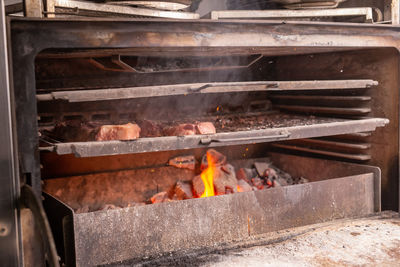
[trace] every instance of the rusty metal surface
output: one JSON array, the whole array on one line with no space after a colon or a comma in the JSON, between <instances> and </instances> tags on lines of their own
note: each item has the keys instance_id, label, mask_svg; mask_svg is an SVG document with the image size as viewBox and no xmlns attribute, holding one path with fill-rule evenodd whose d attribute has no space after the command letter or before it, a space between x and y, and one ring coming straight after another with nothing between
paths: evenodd
<instances>
[{"instance_id":1,"label":"rusty metal surface","mask_svg":"<svg viewBox=\"0 0 400 267\"><path fill-rule=\"evenodd\" d=\"M365 96L370 96L371 100L368 105L371 109L370 116L383 116L391 121L384 129L378 129L367 139L371 145L368 154L372 157L368 164L381 167L382 173L382 190L383 210L398 210L399 196L399 127L399 81L399 54L397 49L377 49L379 50L359 51L355 51L348 53L338 53L336 58L328 54L322 54L310 56L287 56L279 58L277 67L279 79L295 80L300 79L309 79L312 77L316 79L332 79L333 77L342 79L352 77L372 77L379 81L379 85L372 90L367 90Z\"/></svg>"},{"instance_id":2,"label":"rusty metal surface","mask_svg":"<svg viewBox=\"0 0 400 267\"><path fill-rule=\"evenodd\" d=\"M71 102L79 102L124 99L150 97L154 97L176 95L183 95L199 93L227 93L253 91L289 91L338 89L342 90L368 88L378 85L378 82L371 80L350 80L320 81L262 81L240 82L201 83L199 84L183 84L137 87L89 90L61 91L52 92L49 94L37 94L37 101L64 100Z\"/></svg>"},{"instance_id":3,"label":"rusty metal surface","mask_svg":"<svg viewBox=\"0 0 400 267\"><path fill-rule=\"evenodd\" d=\"M248 236L308 224L350 216L359 216L373 213L373 174L368 174L306 185L299 185L275 190L244 193L206 199L200 199L117 210L113 210L83 214L76 214L74 218L77 266L85 266L115 262L137 257L149 256L172 251L205 247L211 244L234 241ZM338 189L343 183L347 186L339 191Z\"/></svg>"},{"instance_id":4,"label":"rusty metal surface","mask_svg":"<svg viewBox=\"0 0 400 267\"><path fill-rule=\"evenodd\" d=\"M43 249L45 253L46 257L46 263L51 267L59 267L60 265L55 243L53 236L47 216L43 207L42 203L31 187L25 184L21 188L21 199L20 199L22 207L25 207L32 211L33 217L38 228L41 238Z\"/></svg>"},{"instance_id":5,"label":"rusty metal surface","mask_svg":"<svg viewBox=\"0 0 400 267\"><path fill-rule=\"evenodd\" d=\"M326 136L352 133L372 131L378 127L382 127L389 123L388 119L370 118L372 119L347 120L303 126L284 127L261 130L231 132L225 133L219 133L208 135L198 135L178 136L147 138L141 138L130 141L115 141L59 143L54 144L54 150L58 155L73 154L78 157L90 157L97 156L160 151L207 147L216 147L230 145L236 145L254 143L273 142L273 141L315 137L320 136Z\"/></svg>"},{"instance_id":6,"label":"rusty metal surface","mask_svg":"<svg viewBox=\"0 0 400 267\"><path fill-rule=\"evenodd\" d=\"M94 20L56 20L14 19L11 22L11 36L13 43L14 89L15 87L17 117L21 158L21 164L22 172L29 173L36 184L40 179L40 171L37 150L38 143L35 93L34 59L39 52L47 48L75 48L79 47L94 48L145 48L149 50L157 48L166 52L170 50L194 51L201 46L203 51L215 48L221 48L227 53L233 50L240 50L247 51L261 48L289 46L296 47L309 47L308 51L322 47L326 49L364 47L399 47L399 36L397 28L389 26L378 25L370 26L362 25L352 26L348 24L290 23L252 21L248 22L243 21L239 22L227 21L220 22L200 21L189 21L185 22L156 20ZM345 37L341 34L347 33Z\"/></svg>"},{"instance_id":7,"label":"rusty metal surface","mask_svg":"<svg viewBox=\"0 0 400 267\"><path fill-rule=\"evenodd\" d=\"M74 235L74 243L69 243L66 250L75 251L77 267L110 263L149 256L155 256L165 253L190 249L197 249L242 240L249 237L292 227L322 222L345 217L368 215L380 210L379 186L380 182L380 169L373 167L271 153L270 155L279 168L285 169L312 179L311 183L286 187L200 199L196 199L120 209L74 214L72 219L74 229L66 235ZM252 161L241 161L243 167Z\"/></svg>"}]
</instances>

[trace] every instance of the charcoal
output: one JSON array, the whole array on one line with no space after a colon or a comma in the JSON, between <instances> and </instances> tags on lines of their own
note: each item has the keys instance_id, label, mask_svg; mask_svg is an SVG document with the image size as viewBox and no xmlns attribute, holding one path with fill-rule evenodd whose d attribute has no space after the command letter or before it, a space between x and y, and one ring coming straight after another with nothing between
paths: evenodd
<instances>
[{"instance_id":1,"label":"charcoal","mask_svg":"<svg viewBox=\"0 0 400 267\"><path fill-rule=\"evenodd\" d=\"M270 188L274 186L274 180L270 178L267 177L265 180L265 185L266 183L267 188Z\"/></svg>"},{"instance_id":2,"label":"charcoal","mask_svg":"<svg viewBox=\"0 0 400 267\"><path fill-rule=\"evenodd\" d=\"M218 196L219 195L225 194L227 190L231 190L233 193L237 192L237 181L233 165L227 164L215 169L214 178L214 184L215 192Z\"/></svg>"},{"instance_id":3,"label":"charcoal","mask_svg":"<svg viewBox=\"0 0 400 267\"><path fill-rule=\"evenodd\" d=\"M203 170L205 170L208 166L208 158L210 159L215 167L223 165L226 163L226 156L213 149L208 149L205 155L203 156L200 169Z\"/></svg>"},{"instance_id":4,"label":"charcoal","mask_svg":"<svg viewBox=\"0 0 400 267\"><path fill-rule=\"evenodd\" d=\"M294 184L293 178L292 178L290 174L286 173L287 172L280 171L279 173L279 177L285 180L286 181L288 185L290 185Z\"/></svg>"},{"instance_id":5,"label":"charcoal","mask_svg":"<svg viewBox=\"0 0 400 267\"><path fill-rule=\"evenodd\" d=\"M255 176L252 176L248 175L249 171L245 171L247 170L244 168L240 168L236 173L236 178L239 180L243 180L248 183L250 183L250 179L254 177Z\"/></svg>"},{"instance_id":6,"label":"charcoal","mask_svg":"<svg viewBox=\"0 0 400 267\"><path fill-rule=\"evenodd\" d=\"M169 191L168 193L168 197L174 200L180 200L189 199L193 198L192 187L190 183L182 181L178 181Z\"/></svg>"},{"instance_id":7,"label":"charcoal","mask_svg":"<svg viewBox=\"0 0 400 267\"><path fill-rule=\"evenodd\" d=\"M192 181L193 190L196 196L199 197L204 193L204 184L202 180L200 175L198 175L194 177Z\"/></svg>"},{"instance_id":8,"label":"charcoal","mask_svg":"<svg viewBox=\"0 0 400 267\"><path fill-rule=\"evenodd\" d=\"M249 183L247 183L244 179L240 179L239 181L238 179L238 192L246 192L253 191L253 190Z\"/></svg>"},{"instance_id":9,"label":"charcoal","mask_svg":"<svg viewBox=\"0 0 400 267\"><path fill-rule=\"evenodd\" d=\"M265 162L256 162L254 163L254 167L255 167L257 172L260 177L264 177L265 176L265 172L269 167L270 169L270 164Z\"/></svg>"},{"instance_id":10,"label":"charcoal","mask_svg":"<svg viewBox=\"0 0 400 267\"><path fill-rule=\"evenodd\" d=\"M167 192L160 192L156 194L152 197L151 196L151 201L153 204L158 203L168 202L172 201L172 200L168 198L168 196Z\"/></svg>"},{"instance_id":11,"label":"charcoal","mask_svg":"<svg viewBox=\"0 0 400 267\"><path fill-rule=\"evenodd\" d=\"M170 159L168 163L171 166L173 166L177 168L184 169L195 170L195 166L196 162L195 157L192 155L188 155L190 156L181 156Z\"/></svg>"},{"instance_id":12,"label":"charcoal","mask_svg":"<svg viewBox=\"0 0 400 267\"><path fill-rule=\"evenodd\" d=\"M265 177L272 179L277 179L278 177L278 175L276 171L272 168L267 168L265 171Z\"/></svg>"},{"instance_id":13,"label":"charcoal","mask_svg":"<svg viewBox=\"0 0 400 267\"><path fill-rule=\"evenodd\" d=\"M264 189L264 182L261 178L257 177L253 178L252 177L251 181L253 185L254 186L258 189L260 190Z\"/></svg>"}]
</instances>

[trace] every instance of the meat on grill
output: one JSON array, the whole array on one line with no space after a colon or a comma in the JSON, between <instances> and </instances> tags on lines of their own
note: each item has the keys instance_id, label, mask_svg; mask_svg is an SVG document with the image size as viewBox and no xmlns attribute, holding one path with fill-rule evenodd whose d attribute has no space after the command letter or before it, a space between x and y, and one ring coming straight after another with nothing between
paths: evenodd
<instances>
[{"instance_id":1,"label":"meat on grill","mask_svg":"<svg viewBox=\"0 0 400 267\"><path fill-rule=\"evenodd\" d=\"M184 123L186 124L180 124L176 126L168 126L163 129L163 131L164 135L171 136L178 136L191 135L195 135L196 133L196 129L194 124Z\"/></svg>"},{"instance_id":2,"label":"meat on grill","mask_svg":"<svg viewBox=\"0 0 400 267\"><path fill-rule=\"evenodd\" d=\"M168 126L163 129L163 134L169 136L182 136L186 135L205 134L214 134L216 133L216 129L213 123L209 122L200 122L196 124L186 123L185 123L174 126Z\"/></svg>"},{"instance_id":3,"label":"meat on grill","mask_svg":"<svg viewBox=\"0 0 400 267\"><path fill-rule=\"evenodd\" d=\"M162 136L162 126L158 123L153 121L147 120L143 120L138 123L141 129L141 136L144 137L157 137Z\"/></svg>"},{"instance_id":4,"label":"meat on grill","mask_svg":"<svg viewBox=\"0 0 400 267\"><path fill-rule=\"evenodd\" d=\"M216 129L213 123L209 122L201 122L196 125L196 129L198 134L214 134L216 133Z\"/></svg>"},{"instance_id":5,"label":"meat on grill","mask_svg":"<svg viewBox=\"0 0 400 267\"><path fill-rule=\"evenodd\" d=\"M128 124L120 125L105 125L101 126L96 136L96 141L100 141L121 140L131 140L139 138L141 129L137 124L127 123Z\"/></svg>"}]
</instances>

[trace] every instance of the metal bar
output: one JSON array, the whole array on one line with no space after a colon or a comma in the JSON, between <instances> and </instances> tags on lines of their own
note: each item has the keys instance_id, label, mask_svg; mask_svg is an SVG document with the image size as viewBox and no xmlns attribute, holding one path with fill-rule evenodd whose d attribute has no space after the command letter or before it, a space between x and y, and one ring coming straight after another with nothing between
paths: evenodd
<instances>
[{"instance_id":1,"label":"metal bar","mask_svg":"<svg viewBox=\"0 0 400 267\"><path fill-rule=\"evenodd\" d=\"M359 154L353 154L341 153L323 150L315 149L292 145L278 144L272 144L272 146L279 148L287 149L292 150L306 152L323 155L335 157L339 158L355 160L362 161L367 161L371 159L371 155Z\"/></svg>"},{"instance_id":2,"label":"metal bar","mask_svg":"<svg viewBox=\"0 0 400 267\"><path fill-rule=\"evenodd\" d=\"M285 139L291 136L290 135L289 133L285 134L286 133L281 133L283 134L267 136L253 137L232 138L231 139L225 138L227 139L214 139L207 137L200 140L201 144L206 145L208 145L213 142L227 143L238 142L249 142L249 143L257 141L262 141L266 142L270 140L272 140L276 141L280 139Z\"/></svg>"},{"instance_id":3,"label":"metal bar","mask_svg":"<svg viewBox=\"0 0 400 267\"><path fill-rule=\"evenodd\" d=\"M123 6L97 3L72 0L55 0L55 7L78 9L93 11L109 13L115 13L120 14L141 16L148 17L170 18L177 19L199 19L199 14L186 12L165 11L161 10L148 9Z\"/></svg>"},{"instance_id":4,"label":"metal bar","mask_svg":"<svg viewBox=\"0 0 400 267\"><path fill-rule=\"evenodd\" d=\"M9 77L9 69L5 13L3 0L0 3L0 120L3 124L0 128L0 142L1 146L0 153L0 241L0 261L2 266L22 266L22 256L20 240L21 240L21 234L18 216L17 206L19 195L19 178L16 171L18 168L14 149L13 134L13 124L11 108L11 99Z\"/></svg>"},{"instance_id":5,"label":"metal bar","mask_svg":"<svg viewBox=\"0 0 400 267\"><path fill-rule=\"evenodd\" d=\"M298 10L240 10L218 11L211 11L211 19L215 20L222 19L250 19L261 18L265 19L274 18L291 18L326 17L336 17L359 16L364 16L366 22L373 22L373 15L372 8L368 7L362 7L358 8L349 8L327 9Z\"/></svg>"},{"instance_id":6,"label":"metal bar","mask_svg":"<svg viewBox=\"0 0 400 267\"><path fill-rule=\"evenodd\" d=\"M391 16L392 24L396 25L400 24L400 5L399 0L392 0L391 9Z\"/></svg>"},{"instance_id":7,"label":"metal bar","mask_svg":"<svg viewBox=\"0 0 400 267\"><path fill-rule=\"evenodd\" d=\"M308 95L271 95L268 97L272 99L287 100L312 100L319 101L317 100L330 101L370 101L372 98L369 96L328 96Z\"/></svg>"},{"instance_id":8,"label":"metal bar","mask_svg":"<svg viewBox=\"0 0 400 267\"><path fill-rule=\"evenodd\" d=\"M215 147L222 146L271 142L281 140L287 140L335 135L358 132L373 131L378 127L382 127L390 121L386 119L373 118L365 119L344 121L329 123L324 123L313 125L276 128L262 130L231 132L233 133L219 133L211 135L172 136L168 137L142 138L130 141L114 141L92 142L82 142L62 143L54 144L54 149L56 153L60 155L67 154L73 154L77 157L91 157L98 156L150 152L188 149L192 148ZM218 142L212 142L207 145L202 144L201 140L206 138L223 140L226 139L235 139L234 141ZM240 140L240 138L245 138L248 140ZM281 137L285 133L287 137ZM267 139L271 136L276 137Z\"/></svg>"},{"instance_id":9,"label":"metal bar","mask_svg":"<svg viewBox=\"0 0 400 267\"><path fill-rule=\"evenodd\" d=\"M229 82L207 83L185 84L168 85L122 88L90 90L64 91L53 92L49 94L37 94L37 101L62 100L66 100L70 102L78 102L121 99L175 95L184 95L194 93L218 93L235 92L258 91L288 91L311 90L327 90L332 89L339 90L368 88L379 84L375 81L366 79L364 80L353 80L299 81L267 81L245 82Z\"/></svg>"},{"instance_id":10,"label":"metal bar","mask_svg":"<svg viewBox=\"0 0 400 267\"><path fill-rule=\"evenodd\" d=\"M274 105L274 107L284 110L294 111L298 112L307 113L328 114L345 115L363 115L367 114L371 112L371 108L340 108L328 107L306 106L278 105Z\"/></svg>"},{"instance_id":11,"label":"metal bar","mask_svg":"<svg viewBox=\"0 0 400 267\"><path fill-rule=\"evenodd\" d=\"M298 140L294 140L290 142L290 144L294 144L313 145L319 145L324 146L341 148L350 149L354 149L365 150L370 148L372 144L366 143L353 143L341 142L325 140L317 139L300 139Z\"/></svg>"},{"instance_id":12,"label":"metal bar","mask_svg":"<svg viewBox=\"0 0 400 267\"><path fill-rule=\"evenodd\" d=\"M248 68L263 58L263 55L259 55L252 61L245 65L233 65L204 67L190 68L181 68L164 70L154 71L140 71L131 66L127 63L126 63L121 59L121 55L113 55L111 58L111 63L115 64L115 68L103 66L105 65L98 60L100 59L91 58L89 62L99 68L103 70L112 71L125 72L142 73L140 74L153 73L151 74L160 73L185 72L194 71L207 71L222 70L226 70L231 69L231 70Z\"/></svg>"}]
</instances>

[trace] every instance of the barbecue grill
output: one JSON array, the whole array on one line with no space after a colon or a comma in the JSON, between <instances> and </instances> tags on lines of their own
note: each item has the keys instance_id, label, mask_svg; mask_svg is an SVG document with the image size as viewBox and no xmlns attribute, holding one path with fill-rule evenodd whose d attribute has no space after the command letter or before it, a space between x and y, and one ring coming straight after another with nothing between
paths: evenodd
<instances>
[{"instance_id":1,"label":"barbecue grill","mask_svg":"<svg viewBox=\"0 0 400 267\"><path fill-rule=\"evenodd\" d=\"M36 197L44 196L43 203L61 261L67 265L86 266L139 262L146 257L157 257L173 252L194 251L239 241L247 237L297 226L356 216L365 216L384 210L398 210L399 140L398 126L399 36L396 27L379 25L359 25L297 22L239 21L197 21L103 19L77 20L12 18L9 27L12 52L14 110L16 117L14 122L21 181L31 187ZM190 180L196 171L178 169L166 164L173 157L192 154L198 161L209 148L214 148L226 156L235 169L250 167L254 163L266 158L291 175L309 179L310 183L212 197L143 205L155 193L168 190L177 180ZM165 126L202 121L213 122L217 133L186 135L145 134L134 140L96 141L93 137L74 134L72 129L134 122L140 124L146 120ZM89 202L99 208L78 209ZM121 205L121 207L102 209L104 204Z\"/></svg>"}]
</instances>

